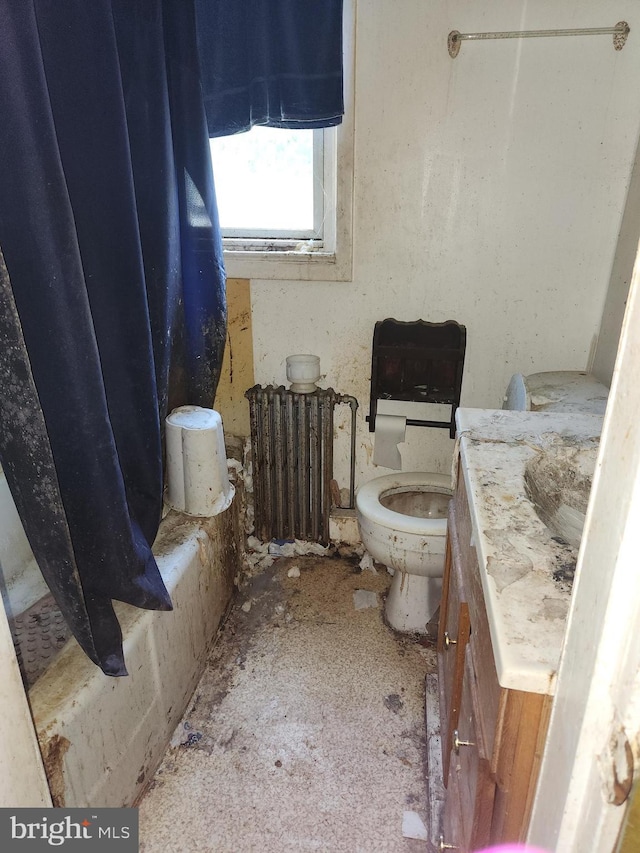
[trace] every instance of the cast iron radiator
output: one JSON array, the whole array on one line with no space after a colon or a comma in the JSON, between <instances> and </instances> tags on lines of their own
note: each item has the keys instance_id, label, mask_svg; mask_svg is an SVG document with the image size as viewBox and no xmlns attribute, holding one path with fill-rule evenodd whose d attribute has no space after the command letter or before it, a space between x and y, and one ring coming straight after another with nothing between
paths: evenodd
<instances>
[{"instance_id":1,"label":"cast iron radiator","mask_svg":"<svg viewBox=\"0 0 640 853\"><path fill-rule=\"evenodd\" d=\"M299 539L327 544L329 540L329 518L332 502L333 454L333 417L335 404L350 404L352 410L350 507L354 506L355 432L355 416L358 404L354 397L338 394L332 389L319 389L310 393L296 393L282 387L255 386L244 393L250 404L250 417L253 460L254 518L256 537L265 542L274 539Z\"/></svg>"}]
</instances>

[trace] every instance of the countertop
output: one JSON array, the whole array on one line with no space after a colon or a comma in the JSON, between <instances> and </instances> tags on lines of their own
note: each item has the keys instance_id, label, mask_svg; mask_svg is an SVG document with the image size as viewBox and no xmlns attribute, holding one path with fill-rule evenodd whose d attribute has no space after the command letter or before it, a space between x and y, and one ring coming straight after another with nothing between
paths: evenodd
<instances>
[{"instance_id":1,"label":"countertop","mask_svg":"<svg viewBox=\"0 0 640 853\"><path fill-rule=\"evenodd\" d=\"M542 451L567 446L596 450L604 416L597 414L511 411L459 408L456 414L459 457L469 498L474 540L487 610L499 683L506 688L553 695L571 595L571 584L562 580L563 568L576 563L577 550L552 538L552 533L538 517L525 492L524 474L526 463Z\"/></svg>"}]
</instances>

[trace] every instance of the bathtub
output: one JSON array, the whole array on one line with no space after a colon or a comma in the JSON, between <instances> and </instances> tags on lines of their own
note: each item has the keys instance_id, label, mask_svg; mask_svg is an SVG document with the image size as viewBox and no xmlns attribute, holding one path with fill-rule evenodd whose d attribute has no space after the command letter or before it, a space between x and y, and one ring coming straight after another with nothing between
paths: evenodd
<instances>
[{"instance_id":1,"label":"bathtub","mask_svg":"<svg viewBox=\"0 0 640 853\"><path fill-rule=\"evenodd\" d=\"M83 654L74 638L68 640L45 671L28 690L28 697L54 805L62 807L116 807L133 805L157 767L203 671L207 655L229 603L242 555L238 497L227 510L212 518L197 519L171 511L163 518L153 551L175 608L170 612L144 611L116 601L115 606L123 631L125 656L129 677L109 678ZM0 471L0 589L10 621L48 593L25 536L4 476Z\"/></svg>"}]
</instances>

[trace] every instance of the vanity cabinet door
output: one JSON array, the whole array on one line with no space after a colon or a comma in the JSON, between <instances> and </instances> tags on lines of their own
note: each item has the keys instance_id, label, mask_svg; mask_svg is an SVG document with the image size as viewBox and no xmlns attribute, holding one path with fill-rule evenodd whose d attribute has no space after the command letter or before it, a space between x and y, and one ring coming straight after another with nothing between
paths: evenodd
<instances>
[{"instance_id":1,"label":"vanity cabinet door","mask_svg":"<svg viewBox=\"0 0 640 853\"><path fill-rule=\"evenodd\" d=\"M477 782L472 782L484 795L476 800L477 805L491 802L490 835L487 840L484 805L475 817L482 844L475 840L471 849L477 849L487 842L493 843L520 842L525 839L545 740L551 703L551 696L503 688L498 678L491 633L475 546L470 507L463 475L459 477L453 507L452 556L461 569L457 587L464 591L463 600L468 604L472 633L468 645L467 685L471 687L476 742L478 746L479 774ZM462 700L460 731L465 721L466 692ZM462 740L474 741L473 737L458 736ZM469 792L467 799L470 803L474 799ZM459 786L463 794L463 782Z\"/></svg>"},{"instance_id":2,"label":"vanity cabinet door","mask_svg":"<svg viewBox=\"0 0 640 853\"><path fill-rule=\"evenodd\" d=\"M459 786L459 773L451 773L449 778L442 822L442 831L439 838L439 849L444 851L450 849L463 853L467 850L464 834L464 828L462 816L462 807Z\"/></svg>"},{"instance_id":3,"label":"vanity cabinet door","mask_svg":"<svg viewBox=\"0 0 640 853\"><path fill-rule=\"evenodd\" d=\"M476 850L489 844L491 831L495 790L495 784L491 771L490 761L485 750L477 705L477 685L469 648L467 647L461 707L458 727L453 736L452 771L459 773L460 778L459 785L465 849Z\"/></svg>"},{"instance_id":4,"label":"vanity cabinet door","mask_svg":"<svg viewBox=\"0 0 640 853\"><path fill-rule=\"evenodd\" d=\"M469 609L466 602L462 582L458 543L455 531L455 512L450 504L447 544L438 636L441 735L444 782L448 785L449 765L454 732L458 725L462 698L465 664L465 654L470 634Z\"/></svg>"},{"instance_id":5,"label":"vanity cabinet door","mask_svg":"<svg viewBox=\"0 0 640 853\"><path fill-rule=\"evenodd\" d=\"M476 684L469 649L467 649L462 686L462 699L457 727L453 731L443 825L442 841L452 849L465 853L484 847L490 842L495 789L489 761L486 755L480 729L477 723L477 701Z\"/></svg>"}]
</instances>

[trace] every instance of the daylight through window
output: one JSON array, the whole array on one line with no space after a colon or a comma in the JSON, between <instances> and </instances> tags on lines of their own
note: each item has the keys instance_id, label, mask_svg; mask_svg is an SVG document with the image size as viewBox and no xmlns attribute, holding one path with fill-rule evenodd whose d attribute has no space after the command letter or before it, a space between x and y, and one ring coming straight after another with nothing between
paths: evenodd
<instances>
[{"instance_id":1,"label":"daylight through window","mask_svg":"<svg viewBox=\"0 0 640 853\"><path fill-rule=\"evenodd\" d=\"M323 130L291 130L258 126L245 133L211 139L210 144L222 237L252 240L284 239L301 240L322 240L323 206Z\"/></svg>"}]
</instances>

